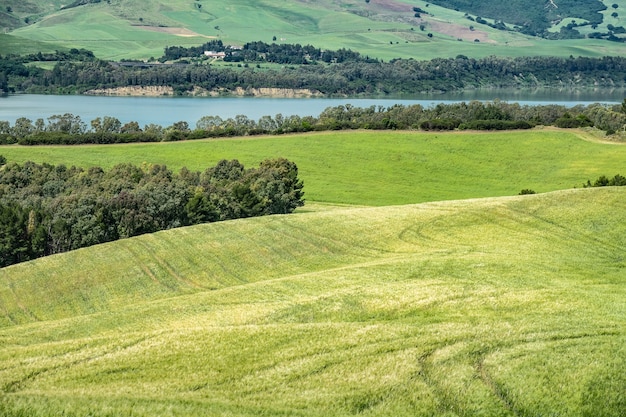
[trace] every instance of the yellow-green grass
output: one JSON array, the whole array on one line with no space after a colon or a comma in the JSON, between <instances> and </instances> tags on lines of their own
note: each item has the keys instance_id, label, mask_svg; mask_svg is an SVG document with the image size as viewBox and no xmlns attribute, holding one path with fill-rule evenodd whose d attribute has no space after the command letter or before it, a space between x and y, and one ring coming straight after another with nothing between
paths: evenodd
<instances>
[{"instance_id":1,"label":"yellow-green grass","mask_svg":"<svg viewBox=\"0 0 626 417\"><path fill-rule=\"evenodd\" d=\"M5 416L161 416L252 415L344 416L361 414L375 416L591 416L619 416L624 409L626 353L626 189L616 187L600 189L577 189L537 195L370 208L345 208L217 223L157 233L0 269L0 346L0 413Z\"/></svg>"},{"instance_id":2,"label":"yellow-green grass","mask_svg":"<svg viewBox=\"0 0 626 417\"><path fill-rule=\"evenodd\" d=\"M426 1L407 1L407 11L393 11L380 9L375 3L367 4L361 1L337 2L326 0L318 2L303 2L268 0L259 1L239 0L226 2L216 1L157 0L148 2L141 0L126 0L122 2L101 3L83 6L57 12L36 23L11 32L16 36L70 47L80 47L93 50L98 57L109 59L159 57L167 45L199 45L216 36L227 44L239 45L252 41L278 42L308 44L330 49L349 48L369 56L386 60L394 58L409 58L426 59L463 54L470 57L482 57L492 55L520 56L535 55L567 56L572 55L595 56L624 54L625 47L620 43L587 39L564 41L548 41L530 37L514 32L499 31L466 19L463 13L431 5L427 9L432 15L426 16L424 21L414 18L410 6L417 6L426 10ZM467 30L471 26L488 37L478 44L458 30ZM191 32L166 33L147 30L146 26L184 29ZM622 26L626 16L616 18L608 17L614 26ZM447 25L444 35L435 31L442 24ZM421 23L426 25L424 32L419 29ZM463 42L456 41L458 37L465 38ZM428 32L435 35L431 38L427 37ZM199 36L189 36L193 32Z\"/></svg>"},{"instance_id":3,"label":"yellow-green grass","mask_svg":"<svg viewBox=\"0 0 626 417\"><path fill-rule=\"evenodd\" d=\"M384 205L495 196L514 195L527 188L540 192L579 187L588 180L594 180L601 175L625 174L626 146L584 140L577 131L537 129L529 131L432 133L412 131L351 131L294 135L205 140L170 143L90 146L1 146L0 153L10 161L22 163L28 160L85 167L100 166L107 168L123 162L157 164L164 164L176 171L185 166L192 170L203 170L222 159L237 159L247 166L257 165L262 159L284 157L294 161L304 182L306 199L312 201L366 205Z\"/></svg>"}]
</instances>

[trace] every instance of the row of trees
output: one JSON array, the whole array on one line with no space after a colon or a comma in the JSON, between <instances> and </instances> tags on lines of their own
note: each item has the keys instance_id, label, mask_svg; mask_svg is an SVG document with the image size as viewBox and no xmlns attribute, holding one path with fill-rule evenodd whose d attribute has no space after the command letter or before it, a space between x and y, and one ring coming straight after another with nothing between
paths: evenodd
<instances>
[{"instance_id":1,"label":"row of trees","mask_svg":"<svg viewBox=\"0 0 626 417\"><path fill-rule=\"evenodd\" d=\"M224 45L221 40L212 40L200 46L193 47L174 46L165 48L164 55L157 60L161 62L176 60L183 58L197 58L202 57L205 51L225 52L225 62L267 62L292 65L301 65L312 64L320 62L331 63L354 62L378 62L377 60L362 56L357 52L344 48L337 50L323 50L310 45L265 43L260 41L245 43L242 48L234 48L228 45Z\"/></svg>"},{"instance_id":2,"label":"row of trees","mask_svg":"<svg viewBox=\"0 0 626 417\"><path fill-rule=\"evenodd\" d=\"M304 204L302 184L295 164L285 159L265 160L255 169L247 169L236 160L228 161L224 160L202 172L193 172L184 168L177 174L162 165L136 166L129 164L118 165L106 172L97 166L87 169L28 162L23 165L8 163L0 156L0 219L0 267L47 255L114 240L181 226L254 216L289 213Z\"/></svg>"},{"instance_id":3,"label":"row of trees","mask_svg":"<svg viewBox=\"0 0 626 417\"><path fill-rule=\"evenodd\" d=\"M166 127L151 124L140 127L138 123L133 121L123 124L116 118L108 116L95 118L89 125L73 114L54 115L45 120L40 118L35 121L23 117L17 119L13 125L6 121L0 121L0 144L18 143L24 145L55 144L95 144L172 141L218 137L354 129L371 129L375 130L396 129L447 130L462 129L485 130L525 129L538 125L573 128L594 126L611 134L626 129L626 101L621 105L610 106L597 104L569 108L561 105L530 106L498 101L484 103L477 101L438 105L428 109L420 105L395 105L388 108L372 106L366 108L344 105L326 108L318 117L308 116L264 116L256 121L243 115L225 119L218 116L205 116L198 120L193 130L186 121L180 121Z\"/></svg>"},{"instance_id":4,"label":"row of trees","mask_svg":"<svg viewBox=\"0 0 626 417\"><path fill-rule=\"evenodd\" d=\"M459 56L457 58L423 61L400 59L387 62L346 62L331 64L288 66L280 69L238 68L218 67L200 64L164 64L127 66L91 59L58 62L51 71L24 65L22 58L0 57L0 87L4 92L51 93L60 94L85 92L92 89L134 86L172 86L177 94L189 94L198 87L211 91L231 91L237 88L260 88L311 89L326 95L347 95L433 92L485 87L582 87L586 86L619 88L626 86L626 57L584 58L530 57L507 58L494 56L478 59Z\"/></svg>"}]
</instances>

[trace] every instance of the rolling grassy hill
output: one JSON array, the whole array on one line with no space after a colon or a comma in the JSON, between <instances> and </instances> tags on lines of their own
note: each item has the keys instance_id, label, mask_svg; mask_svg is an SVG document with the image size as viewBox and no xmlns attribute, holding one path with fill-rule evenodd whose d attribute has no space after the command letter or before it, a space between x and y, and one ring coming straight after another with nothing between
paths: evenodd
<instances>
[{"instance_id":1,"label":"rolling grassy hill","mask_svg":"<svg viewBox=\"0 0 626 417\"><path fill-rule=\"evenodd\" d=\"M574 55L595 56L623 54L625 48L622 43L593 39L579 39L563 41L549 41L511 31L503 31L468 20L464 11L440 7L422 0L321 1L317 2L264 0L260 1L239 0L226 2L211 0L156 0L148 2L141 0L110 0L61 10L60 3L30 0L31 9L14 5L12 13L0 12L12 18L28 19L29 23L12 31L13 37L48 43L57 47L90 49L99 57L110 59L160 57L165 46L202 44L209 39L218 38L228 44L239 45L251 41L291 43L312 44L318 47L333 49L348 48L385 60L400 57L424 59L462 54L474 57L493 55L541 55L564 56ZM607 32L609 24L615 27L623 26L626 15L610 16L613 10L609 5L602 22L595 30ZM415 18L414 7L429 11ZM565 18L554 22L558 31ZM619 6L626 6L626 0L615 0ZM568 15L567 22L578 17ZM582 31L587 34L587 26Z\"/></svg>"},{"instance_id":2,"label":"rolling grassy hill","mask_svg":"<svg viewBox=\"0 0 626 417\"><path fill-rule=\"evenodd\" d=\"M211 224L156 233L0 269L0 414L4 416L64 416L278 415L467 416L590 415L619 416L624 407L626 353L625 314L626 190L619 188L569 190L539 195L368 208L340 208Z\"/></svg>"},{"instance_id":3,"label":"rolling grassy hill","mask_svg":"<svg viewBox=\"0 0 626 417\"><path fill-rule=\"evenodd\" d=\"M433 198L501 193L534 179L548 189L598 173L612 173L624 165L624 146L585 141L571 132L535 131L491 134L429 134L410 132L360 132L103 147L1 147L9 159L38 159L89 166L145 161L198 168L213 160L238 156L246 163L276 152L294 159L300 166L306 190L316 200L380 205L376 208L313 203L292 215L263 217L181 228L78 250L0 269L0 416L131 416L279 415L466 416L589 415L619 416L624 407L626 352L626 260L626 188L569 189L537 195L422 203L415 205L389 205Z\"/></svg>"}]
</instances>

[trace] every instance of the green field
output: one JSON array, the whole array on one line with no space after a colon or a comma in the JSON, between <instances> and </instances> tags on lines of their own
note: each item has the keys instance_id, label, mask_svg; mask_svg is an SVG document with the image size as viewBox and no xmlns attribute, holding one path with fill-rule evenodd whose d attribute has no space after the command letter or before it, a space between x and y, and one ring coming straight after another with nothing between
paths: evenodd
<instances>
[{"instance_id":1,"label":"green field","mask_svg":"<svg viewBox=\"0 0 626 417\"><path fill-rule=\"evenodd\" d=\"M258 137L193 141L174 143L57 147L37 146L33 147L11 146L0 147L0 153L10 161L21 162L28 160L85 167L98 165L107 168L122 162L164 164L176 171L185 166L192 170L203 170L223 159L237 159L247 166L256 166L262 159L284 157L296 162L305 185L305 198L309 201L379 206L481 197L514 195L527 188L540 192L579 187L589 179L593 181L601 175L612 176L624 172L626 146L604 144L581 139L582 132L537 129L530 131L487 133L446 133L371 131L319 133L290 136Z\"/></svg>"},{"instance_id":2,"label":"green field","mask_svg":"<svg viewBox=\"0 0 626 417\"><path fill-rule=\"evenodd\" d=\"M267 158L286 157L297 164L307 204L292 214L235 220L175 229L68 252L0 269L0 417L389 416L624 417L626 398L626 187L582 188L584 181L626 173L626 144L597 141L588 131L539 128L527 131L480 132L357 131L104 146L0 146L6 160L110 168L118 163L165 164L172 169L203 170L223 159L237 159L250 168ZM167 45L198 45L216 37L231 45L254 41L312 44L327 49L349 48L380 59L543 55L622 56L626 51L624 43L590 40L548 41L476 25L458 12L431 5L424 21L413 18L410 6L426 7L427 1L189 0L111 0L60 11L61 0L7 0L20 20L28 16L30 24L0 36L0 55L85 47L105 59L159 57ZM620 15L614 19L609 1L603 25L626 26L626 0L615 0ZM540 194L517 195L524 188Z\"/></svg>"},{"instance_id":3,"label":"green field","mask_svg":"<svg viewBox=\"0 0 626 417\"><path fill-rule=\"evenodd\" d=\"M570 189L589 179L623 173L626 146L582 139L585 132L550 130L493 133L347 132L150 144L56 147L0 146L0 153L9 159L108 167L120 162L164 163L173 168L203 169L222 158L237 158L250 167L266 157L285 156L298 164L308 203L294 214L243 219L169 230L60 254L0 269L0 416L257 416L621 416L626 404L626 187ZM543 194L516 196L520 188L534 188Z\"/></svg>"},{"instance_id":4,"label":"green field","mask_svg":"<svg viewBox=\"0 0 626 417\"><path fill-rule=\"evenodd\" d=\"M160 57L165 46L181 45L186 46L201 44L212 38L219 38L227 44L240 45L252 41L257 41L287 43L312 44L317 47L330 49L349 48L366 55L383 59L404 58L431 59L437 57L453 57L460 54L472 57L545 55L556 56L588 56L623 55L626 47L621 43L588 39L553 41L530 37L511 31L501 31L468 20L462 12L443 8L418 0L365 2L361 0L336 1L326 0L317 2L268 0L258 1L240 0L225 2L213 0L157 0L148 2L141 0L114 1L61 10L46 3L36 2L50 14L33 18L30 24L12 31L15 37L71 48L84 48L94 51L99 58L110 59ZM626 23L626 13L620 13L616 19L610 16L613 9L608 7L604 23L596 30L607 32L606 25L621 26ZM430 12L421 19L415 18L411 7L420 7ZM619 0L620 8L626 7L626 2Z\"/></svg>"},{"instance_id":5,"label":"green field","mask_svg":"<svg viewBox=\"0 0 626 417\"><path fill-rule=\"evenodd\" d=\"M5 34L0 34L0 55L15 54L19 55L30 54L40 52L53 52L56 50L62 50L66 49L54 44L44 42L34 41L27 39Z\"/></svg>"},{"instance_id":6,"label":"green field","mask_svg":"<svg viewBox=\"0 0 626 417\"><path fill-rule=\"evenodd\" d=\"M211 224L162 232L46 258L0 270L0 302L3 306L0 333L0 413L4 416L159 416L254 415L489 416L619 416L624 407L626 353L625 312L626 189L574 189L541 195L370 208L346 208Z\"/></svg>"}]
</instances>

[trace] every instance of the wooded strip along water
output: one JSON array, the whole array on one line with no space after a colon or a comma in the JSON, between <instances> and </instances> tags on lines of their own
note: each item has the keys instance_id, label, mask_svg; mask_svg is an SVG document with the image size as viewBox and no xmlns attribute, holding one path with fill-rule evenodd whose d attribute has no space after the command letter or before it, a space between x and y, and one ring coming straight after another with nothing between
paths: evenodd
<instances>
[{"instance_id":1,"label":"wooded strip along water","mask_svg":"<svg viewBox=\"0 0 626 417\"><path fill-rule=\"evenodd\" d=\"M425 107L435 106L440 103L447 103L476 100L487 101L499 100L518 103L522 105L539 105L554 104L573 106L580 104L587 105L593 103L621 103L626 95L626 91L601 89L595 90L510 90L486 89L454 93L392 98L283 98L251 97L213 97L209 98L173 97L115 97L72 95L11 95L0 97L0 121L7 121L13 124L19 117L25 117L34 121L39 118L46 119L53 115L69 113L80 116L83 121L89 121L98 117L109 116L117 118L123 123L135 120L141 126L153 123L165 126L170 125L178 121L186 121L192 127L202 116L218 116L224 119L238 115L244 115L251 119L257 120L264 115L274 116L279 113L283 115L317 116L325 109L329 107L349 104L356 107L407 105L419 104Z\"/></svg>"}]
</instances>

